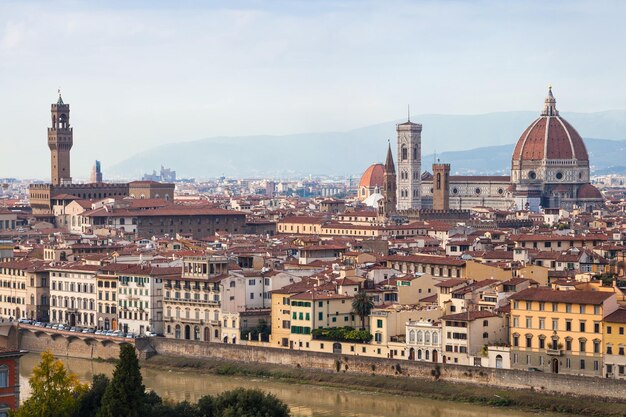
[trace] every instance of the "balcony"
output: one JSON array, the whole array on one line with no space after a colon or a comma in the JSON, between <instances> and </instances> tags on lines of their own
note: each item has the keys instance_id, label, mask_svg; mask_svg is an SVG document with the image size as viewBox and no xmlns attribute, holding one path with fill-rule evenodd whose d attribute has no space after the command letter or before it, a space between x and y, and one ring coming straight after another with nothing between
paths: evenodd
<instances>
[{"instance_id":1,"label":"balcony","mask_svg":"<svg viewBox=\"0 0 626 417\"><path fill-rule=\"evenodd\" d=\"M562 356L562 350L560 349L547 349L546 351L547 355L554 356Z\"/></svg>"}]
</instances>

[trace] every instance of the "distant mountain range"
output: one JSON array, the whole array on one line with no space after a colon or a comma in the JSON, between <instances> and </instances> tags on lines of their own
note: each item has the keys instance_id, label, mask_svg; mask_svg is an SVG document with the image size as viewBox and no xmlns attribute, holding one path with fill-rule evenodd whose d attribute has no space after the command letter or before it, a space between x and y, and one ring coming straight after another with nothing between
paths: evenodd
<instances>
[{"instance_id":1,"label":"distant mountain range","mask_svg":"<svg viewBox=\"0 0 626 417\"><path fill-rule=\"evenodd\" d=\"M399 121L378 124L346 132L304 133L280 136L215 137L189 142L177 142L147 150L131 157L112 167L104 174L109 178L139 178L145 173L164 165L177 171L178 177L211 178L223 175L231 177L265 177L284 178L309 175L360 175L370 164L382 161L386 155L387 140L391 140L395 152L395 124ZM478 115L429 115L413 116L412 120L423 125L422 139L423 169L428 170L435 157L452 164L452 171L456 173L492 174L508 172L513 147L522 131L538 116L537 112L506 112ZM626 138L626 110L592 113L561 113L586 138L600 137L617 139L585 139L591 159L592 169L595 173L626 173L626 140L618 140Z\"/></svg>"}]
</instances>

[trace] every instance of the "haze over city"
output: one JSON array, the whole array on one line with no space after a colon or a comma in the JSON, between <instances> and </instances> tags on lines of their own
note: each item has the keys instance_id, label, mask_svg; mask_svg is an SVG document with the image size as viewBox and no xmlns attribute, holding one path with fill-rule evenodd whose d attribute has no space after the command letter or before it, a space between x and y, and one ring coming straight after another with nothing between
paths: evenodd
<instances>
[{"instance_id":1,"label":"haze over city","mask_svg":"<svg viewBox=\"0 0 626 417\"><path fill-rule=\"evenodd\" d=\"M405 118L407 103L413 114L474 114L520 110L538 111L547 86L554 83L562 111L593 112L626 108L626 87L623 82L625 26L621 23L626 7L622 2L589 1L519 2L478 1L470 2L391 1L383 2L338 1L214 2L116 1L104 3L7 1L0 4L0 77L2 128L0 143L35 161L32 168L5 152L0 153L0 176L45 177L47 153L34 151L42 148L49 119L47 108L60 87L67 102L71 103L76 139L74 169L86 178L94 159L103 160L105 169L152 146L212 137L342 131ZM441 143L438 150L458 150L460 145Z\"/></svg>"}]
</instances>

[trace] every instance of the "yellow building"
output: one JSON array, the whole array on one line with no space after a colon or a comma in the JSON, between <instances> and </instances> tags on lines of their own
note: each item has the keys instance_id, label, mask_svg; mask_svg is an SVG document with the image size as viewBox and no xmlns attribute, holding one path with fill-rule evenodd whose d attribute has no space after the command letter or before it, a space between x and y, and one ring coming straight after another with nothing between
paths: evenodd
<instances>
[{"instance_id":1,"label":"yellow building","mask_svg":"<svg viewBox=\"0 0 626 417\"><path fill-rule=\"evenodd\" d=\"M607 291L571 290L560 290L548 288L528 288L511 296L510 331L511 355L511 369L536 369L546 372L591 376L602 376L602 341L603 335L602 326L604 317L614 312L618 307L615 293Z\"/></svg>"},{"instance_id":2,"label":"yellow building","mask_svg":"<svg viewBox=\"0 0 626 417\"><path fill-rule=\"evenodd\" d=\"M603 326L604 358L604 376L608 378L622 379L626 379L626 357L625 353L626 345L626 309L618 309L604 318Z\"/></svg>"}]
</instances>

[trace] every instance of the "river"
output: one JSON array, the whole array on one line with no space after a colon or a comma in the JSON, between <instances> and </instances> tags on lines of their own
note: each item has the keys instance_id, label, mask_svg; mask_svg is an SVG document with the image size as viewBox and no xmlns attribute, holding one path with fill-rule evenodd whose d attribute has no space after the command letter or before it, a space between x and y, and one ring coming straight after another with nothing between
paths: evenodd
<instances>
[{"instance_id":1,"label":"river","mask_svg":"<svg viewBox=\"0 0 626 417\"><path fill-rule=\"evenodd\" d=\"M272 393L288 404L294 417L422 417L494 417L498 416L517 417L528 417L538 415L509 409L499 409L468 404L434 400L419 397L403 396L310 385L301 385L266 379L211 375L187 370L183 371L169 371L143 367L142 372L145 386L162 396L178 401L187 400L195 403L202 395L218 393L239 387L258 388ZM69 370L75 373L82 382L90 382L94 374L102 373L110 376L114 368L113 364L70 358L63 360ZM22 401L30 395L28 379L40 359L39 355L31 353L21 358L20 373L21 397Z\"/></svg>"}]
</instances>

